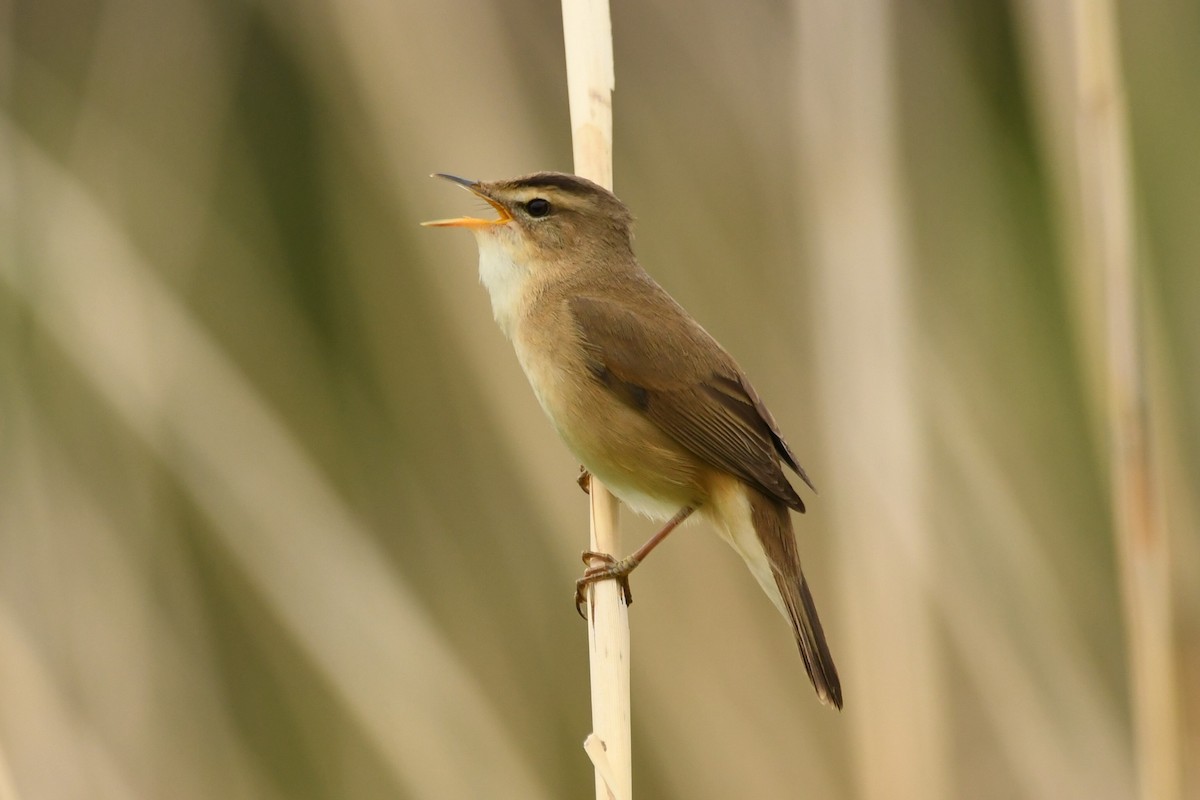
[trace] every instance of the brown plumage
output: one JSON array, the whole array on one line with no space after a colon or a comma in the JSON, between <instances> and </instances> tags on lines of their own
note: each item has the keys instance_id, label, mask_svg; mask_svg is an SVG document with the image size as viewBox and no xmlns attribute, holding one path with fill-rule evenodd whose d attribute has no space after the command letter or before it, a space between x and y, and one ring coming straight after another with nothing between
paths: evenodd
<instances>
[{"instance_id":1,"label":"brown plumage","mask_svg":"<svg viewBox=\"0 0 1200 800\"><path fill-rule=\"evenodd\" d=\"M615 195L587 180L557 173L541 173L505 181L481 183L455 179L499 211L499 220L459 219L429 224L472 228L480 246L480 278L488 289L497 321L511 340L537 398L568 446L586 467L629 506L665 520L690 507L709 519L743 558L768 596L791 624L807 670L820 699L839 708L843 705L839 679L801 565L788 509L804 512L805 505L783 471L784 463L812 486L759 395L731 356L640 267L632 251L631 215Z\"/></svg>"}]
</instances>

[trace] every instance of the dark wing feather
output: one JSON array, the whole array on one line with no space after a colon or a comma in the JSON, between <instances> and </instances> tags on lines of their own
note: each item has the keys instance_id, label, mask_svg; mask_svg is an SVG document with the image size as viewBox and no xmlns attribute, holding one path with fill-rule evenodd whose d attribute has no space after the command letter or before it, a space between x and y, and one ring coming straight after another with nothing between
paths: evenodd
<instances>
[{"instance_id":1,"label":"dark wing feather","mask_svg":"<svg viewBox=\"0 0 1200 800\"><path fill-rule=\"evenodd\" d=\"M592 374L624 402L644 414L681 445L711 465L731 473L802 513L804 504L783 473L780 457L808 483L806 476L783 439L774 420L730 356L678 306L656 287L652 300L657 319L652 334L647 319L624 304L601 298L576 295L568 303L587 353ZM663 316L675 316L670 325L662 325Z\"/></svg>"}]
</instances>

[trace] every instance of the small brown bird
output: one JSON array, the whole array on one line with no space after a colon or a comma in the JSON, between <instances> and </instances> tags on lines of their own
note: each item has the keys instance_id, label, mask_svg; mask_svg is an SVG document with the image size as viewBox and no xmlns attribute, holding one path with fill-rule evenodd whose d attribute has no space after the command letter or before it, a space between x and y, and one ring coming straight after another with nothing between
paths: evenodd
<instances>
[{"instance_id":1,"label":"small brown bird","mask_svg":"<svg viewBox=\"0 0 1200 800\"><path fill-rule=\"evenodd\" d=\"M811 488L812 484L779 431L777 423L734 359L642 269L632 251L632 214L611 192L588 180L561 173L544 172L497 182L479 182L442 174L435 175L462 185L496 209L498 219L456 218L423 224L471 229L478 241L480 278L490 295L495 319L511 342L542 408L574 455L628 507L669 523L633 556L587 571L581 583L613 578L622 580L665 535L695 511L713 522L791 625L810 678L821 701L842 708L841 685L800 562L788 509L804 512L804 503L782 471L785 463Z\"/></svg>"}]
</instances>

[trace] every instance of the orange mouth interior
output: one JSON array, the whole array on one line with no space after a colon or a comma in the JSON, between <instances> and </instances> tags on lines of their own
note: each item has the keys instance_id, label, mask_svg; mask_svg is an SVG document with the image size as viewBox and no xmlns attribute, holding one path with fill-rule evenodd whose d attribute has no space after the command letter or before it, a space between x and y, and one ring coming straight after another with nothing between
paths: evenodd
<instances>
[{"instance_id":1,"label":"orange mouth interior","mask_svg":"<svg viewBox=\"0 0 1200 800\"><path fill-rule=\"evenodd\" d=\"M509 222L512 218L503 205L490 198L476 192L474 192L496 210L499 215L497 219L492 220L470 217L463 217L422 222L421 226L432 227L447 227L484 228Z\"/></svg>"}]
</instances>

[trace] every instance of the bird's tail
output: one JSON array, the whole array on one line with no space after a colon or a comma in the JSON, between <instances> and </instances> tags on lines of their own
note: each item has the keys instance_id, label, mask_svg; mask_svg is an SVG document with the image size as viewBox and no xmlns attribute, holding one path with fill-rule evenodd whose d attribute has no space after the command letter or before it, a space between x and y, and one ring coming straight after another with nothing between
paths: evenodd
<instances>
[{"instance_id":1,"label":"bird's tail","mask_svg":"<svg viewBox=\"0 0 1200 800\"><path fill-rule=\"evenodd\" d=\"M721 502L716 521L729 542L745 561L766 593L792 625L796 640L809 677L821 701L840 709L842 705L840 680L826 641L812 596L802 571L790 516L784 504L742 484L738 487L741 495L734 503L728 498Z\"/></svg>"}]
</instances>

